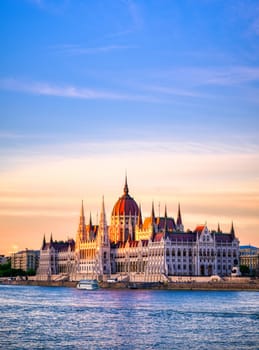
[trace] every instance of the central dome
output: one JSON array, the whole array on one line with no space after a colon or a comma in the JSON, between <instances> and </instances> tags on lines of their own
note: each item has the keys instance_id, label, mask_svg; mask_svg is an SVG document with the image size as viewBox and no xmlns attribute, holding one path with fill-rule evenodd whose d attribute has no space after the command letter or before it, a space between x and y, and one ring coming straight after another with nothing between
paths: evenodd
<instances>
[{"instance_id":1,"label":"central dome","mask_svg":"<svg viewBox=\"0 0 259 350\"><path fill-rule=\"evenodd\" d=\"M124 194L119 198L115 204L112 212L112 216L127 216L131 215L133 216L137 216L139 212L139 209L137 204L133 198L129 195L129 192L127 182L127 176L125 179Z\"/></svg>"}]
</instances>

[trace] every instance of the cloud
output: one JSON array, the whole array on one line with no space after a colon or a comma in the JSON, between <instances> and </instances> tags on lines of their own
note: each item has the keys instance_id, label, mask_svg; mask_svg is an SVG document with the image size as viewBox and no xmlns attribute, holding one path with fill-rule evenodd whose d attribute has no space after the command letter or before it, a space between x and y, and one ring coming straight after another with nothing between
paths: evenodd
<instances>
[{"instance_id":1,"label":"cloud","mask_svg":"<svg viewBox=\"0 0 259 350\"><path fill-rule=\"evenodd\" d=\"M143 85L142 88L146 90L153 91L161 94L170 95L180 96L184 97L203 98L205 97L205 95L191 90L183 89L179 89L166 86L152 85Z\"/></svg>"},{"instance_id":2,"label":"cloud","mask_svg":"<svg viewBox=\"0 0 259 350\"><path fill-rule=\"evenodd\" d=\"M21 154L17 151L10 156L6 150L2 150L3 155L15 165L0 172L0 217L2 228L8 233L5 237L12 235L27 237L30 231L33 239L38 239L35 245L40 244L44 232L54 231L55 237L60 230L60 239L64 238L65 232L76 232L81 198L85 200L86 213L95 213L100 209L101 195L105 195L107 215L110 215L113 205L123 190L124 170L127 167L130 193L137 202L141 201L144 216L149 215L152 200L162 204L167 203L169 215L176 215L177 203L181 202L184 225L191 228L202 221L208 220L209 228L216 228L218 222L225 223L227 231L232 220L243 229L237 229L238 235L248 239L246 235L254 230L254 242L258 229L258 199L259 187L258 183L259 163L258 151L252 154L240 153L238 149L234 150L224 145L216 146L212 153L207 153L206 144L186 142L133 142L74 143L60 144L58 149L52 145L30 149ZM247 231L249 224L253 227ZM28 240L27 245L33 243Z\"/></svg>"},{"instance_id":3,"label":"cloud","mask_svg":"<svg viewBox=\"0 0 259 350\"><path fill-rule=\"evenodd\" d=\"M258 92L252 84L259 81L259 67L235 66L236 67L212 68L183 67L157 71L141 71L142 82L139 81L139 72L132 73L131 83L127 74L131 72L125 72L126 76L119 78L117 91L106 90L70 85L60 85L47 82L27 81L11 78L0 78L0 89L49 96L63 97L90 100L121 100L166 103L172 104L180 101L173 101L168 97L172 95L190 98L216 98L196 90L199 88L210 86L241 87L251 85L251 89L256 90L248 95L244 92L242 98L258 100L252 96ZM93 54L99 52L107 52L111 50L128 49L130 46L119 46L113 45L104 47L84 49L76 45L57 45L52 49L63 50L68 54ZM122 93L120 83L123 82L124 88L129 90L129 92ZM144 91L148 91L152 94L146 95ZM220 90L217 95L221 95Z\"/></svg>"},{"instance_id":4,"label":"cloud","mask_svg":"<svg viewBox=\"0 0 259 350\"><path fill-rule=\"evenodd\" d=\"M53 85L49 83L35 82L30 82L20 81L16 79L9 78L5 79L0 79L0 89L40 95L61 97L82 99L89 100L128 100L141 101L158 102L159 100L155 98L149 96L145 96L136 94L127 94L119 93L111 91L98 90L90 88L84 88L70 85L66 86L61 86Z\"/></svg>"},{"instance_id":5,"label":"cloud","mask_svg":"<svg viewBox=\"0 0 259 350\"><path fill-rule=\"evenodd\" d=\"M180 85L188 83L188 86L203 86L207 85L224 86L229 86L240 85L244 83L248 83L252 82L259 81L259 67L241 66L226 66L221 68L215 67L202 68L190 67L182 67L158 71L154 71L151 77L160 79L162 78L165 80L173 82Z\"/></svg>"}]
</instances>

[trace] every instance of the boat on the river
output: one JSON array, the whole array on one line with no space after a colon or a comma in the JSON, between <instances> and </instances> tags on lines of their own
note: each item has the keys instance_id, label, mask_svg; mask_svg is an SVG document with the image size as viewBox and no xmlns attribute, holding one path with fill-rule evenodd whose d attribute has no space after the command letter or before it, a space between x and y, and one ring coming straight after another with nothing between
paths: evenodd
<instances>
[{"instance_id":1,"label":"boat on the river","mask_svg":"<svg viewBox=\"0 0 259 350\"><path fill-rule=\"evenodd\" d=\"M80 280L77 285L77 289L91 290L95 290L99 288L99 285L97 280Z\"/></svg>"}]
</instances>

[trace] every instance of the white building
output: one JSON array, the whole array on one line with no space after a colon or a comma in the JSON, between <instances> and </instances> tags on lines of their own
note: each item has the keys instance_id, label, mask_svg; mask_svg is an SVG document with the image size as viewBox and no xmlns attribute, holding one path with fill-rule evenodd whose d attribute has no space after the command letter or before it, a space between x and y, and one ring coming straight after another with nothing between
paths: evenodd
<instances>
[{"instance_id":1,"label":"white building","mask_svg":"<svg viewBox=\"0 0 259 350\"><path fill-rule=\"evenodd\" d=\"M108 228L105 211L104 200L102 202L102 207L99 221L99 225L93 225L90 214L89 225L85 223L84 207L82 203L79 223L74 250L69 244L62 259L61 251L52 241L48 244L44 243L41 252L39 274L47 276L60 273L65 271L70 274L70 279L76 280L86 278L95 278L104 279L111 275L125 276L150 280L165 278L169 276L208 276L217 274L223 276L230 275L233 267L239 265L239 242L235 235L233 224L229 233L222 233L219 227L217 231L210 231L206 225L197 226L193 231L185 231L181 215L180 204L178 208L177 221L167 215L167 208L163 216L156 216L152 202L151 216L142 221L141 209L130 195L126 177L123 195L118 199L113 208L111 216L111 223Z\"/></svg>"}]
</instances>

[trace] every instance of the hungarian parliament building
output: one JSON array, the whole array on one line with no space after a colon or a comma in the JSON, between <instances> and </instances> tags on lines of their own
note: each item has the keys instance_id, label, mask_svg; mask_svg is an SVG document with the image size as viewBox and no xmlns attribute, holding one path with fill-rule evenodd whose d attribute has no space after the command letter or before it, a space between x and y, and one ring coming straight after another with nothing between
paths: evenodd
<instances>
[{"instance_id":1,"label":"hungarian parliament building","mask_svg":"<svg viewBox=\"0 0 259 350\"><path fill-rule=\"evenodd\" d=\"M82 205L76 239L70 239L64 242L53 241L52 234L48 243L44 236L40 254L39 267L37 273L38 278L44 280L67 278L74 281L86 278L96 278L100 280L106 280L112 277L117 278L141 279L147 281L168 279L172 276L209 276L213 275L226 276L231 275L232 268L239 265L239 241L235 235L233 222L229 233L223 233L218 224L218 230L210 231L206 225L197 226L193 231L184 229L181 212L179 204L176 220L168 214L166 206L163 216L156 216L153 202L150 216L143 219L140 205L138 206L134 199L130 196L126 176L123 194L114 205L111 215L110 225L108 227L104 201L103 198L102 202L98 225L92 223L91 215L88 223L86 225L83 202Z\"/></svg>"}]
</instances>

